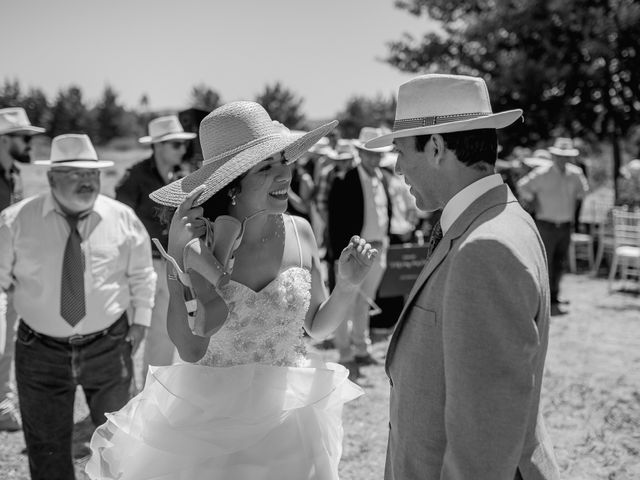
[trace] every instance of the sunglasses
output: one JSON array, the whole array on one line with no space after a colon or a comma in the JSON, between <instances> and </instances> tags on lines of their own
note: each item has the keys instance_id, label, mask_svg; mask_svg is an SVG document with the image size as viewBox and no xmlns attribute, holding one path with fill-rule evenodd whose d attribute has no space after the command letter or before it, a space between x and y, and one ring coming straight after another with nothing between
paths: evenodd
<instances>
[{"instance_id":1,"label":"sunglasses","mask_svg":"<svg viewBox=\"0 0 640 480\"><path fill-rule=\"evenodd\" d=\"M20 138L22 139L24 143L30 143L32 139L32 137L31 135L21 134L9 134L10 137L15 138Z\"/></svg>"},{"instance_id":2,"label":"sunglasses","mask_svg":"<svg viewBox=\"0 0 640 480\"><path fill-rule=\"evenodd\" d=\"M166 142L163 142L169 145L174 149L177 150L182 148L186 148L187 144L186 142L176 141L170 141Z\"/></svg>"}]
</instances>

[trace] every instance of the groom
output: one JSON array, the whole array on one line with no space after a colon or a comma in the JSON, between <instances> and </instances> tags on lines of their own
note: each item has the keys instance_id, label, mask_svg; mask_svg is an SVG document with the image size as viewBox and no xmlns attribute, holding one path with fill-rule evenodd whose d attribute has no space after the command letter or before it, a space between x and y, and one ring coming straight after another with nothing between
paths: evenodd
<instances>
[{"instance_id":1,"label":"groom","mask_svg":"<svg viewBox=\"0 0 640 480\"><path fill-rule=\"evenodd\" d=\"M396 170L410 187L420 209L427 211L442 209L441 221L433 228L430 257L412 289L390 342L385 366L391 384L389 438L385 480L510 480L514 479L535 480L559 479L559 474L539 409L540 391L548 339L550 297L544 248L535 224L494 170L497 146L497 129L506 127L523 116L521 109L492 114L487 88L482 78L432 74L416 78L400 86L393 132L366 143L371 149L394 144L398 152Z\"/></svg>"}]
</instances>

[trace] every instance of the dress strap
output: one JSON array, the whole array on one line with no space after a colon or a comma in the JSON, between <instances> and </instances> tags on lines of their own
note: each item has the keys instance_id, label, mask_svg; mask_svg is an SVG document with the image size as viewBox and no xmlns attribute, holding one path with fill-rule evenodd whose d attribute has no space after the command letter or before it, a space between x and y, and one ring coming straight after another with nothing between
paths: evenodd
<instances>
[{"instance_id":1,"label":"dress strap","mask_svg":"<svg viewBox=\"0 0 640 480\"><path fill-rule=\"evenodd\" d=\"M291 215L287 215L287 216L291 221L295 235L297 243L300 262L300 268L303 268L302 250L299 236L298 232L297 227L293 218Z\"/></svg>"}]
</instances>

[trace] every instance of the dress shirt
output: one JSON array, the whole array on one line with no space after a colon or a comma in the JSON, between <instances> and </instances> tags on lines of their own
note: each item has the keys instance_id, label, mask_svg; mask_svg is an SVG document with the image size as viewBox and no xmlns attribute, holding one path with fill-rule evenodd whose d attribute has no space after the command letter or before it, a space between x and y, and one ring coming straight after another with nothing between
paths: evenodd
<instances>
[{"instance_id":1,"label":"dress shirt","mask_svg":"<svg viewBox=\"0 0 640 480\"><path fill-rule=\"evenodd\" d=\"M443 234L444 236L448 230L465 210L476 200L490 190L504 183L500 174L494 174L482 178L469 185L460 191L449 200L443 209L440 221Z\"/></svg>"},{"instance_id":2,"label":"dress shirt","mask_svg":"<svg viewBox=\"0 0 640 480\"><path fill-rule=\"evenodd\" d=\"M376 168L372 177L360 163L357 168L363 191L364 199L364 218L361 236L369 242L376 241L384 241L387 237L389 217L388 216L388 202L383 183L382 174L380 170Z\"/></svg>"},{"instance_id":3,"label":"dress shirt","mask_svg":"<svg viewBox=\"0 0 640 480\"><path fill-rule=\"evenodd\" d=\"M86 316L73 328L60 315L61 271L65 247L69 233L69 226L51 192L23 200L0 213L0 290L14 289L14 303L17 313L33 330L49 336L60 337L97 332L113 324L129 307L133 307L133 323L149 327L154 297L156 277L152 264L150 240L143 225L130 208L121 203L102 195L98 196L91 212L79 220L78 230L82 238L81 246L85 259L84 279L86 303Z\"/></svg>"},{"instance_id":4,"label":"dress shirt","mask_svg":"<svg viewBox=\"0 0 640 480\"><path fill-rule=\"evenodd\" d=\"M519 192L523 199L529 201L535 199L536 219L556 223L573 222L575 213L576 202L584 197L588 191L588 183L580 168L572 164L566 164L565 172L561 172L555 163L549 166L538 167L520 180L518 184Z\"/></svg>"}]
</instances>

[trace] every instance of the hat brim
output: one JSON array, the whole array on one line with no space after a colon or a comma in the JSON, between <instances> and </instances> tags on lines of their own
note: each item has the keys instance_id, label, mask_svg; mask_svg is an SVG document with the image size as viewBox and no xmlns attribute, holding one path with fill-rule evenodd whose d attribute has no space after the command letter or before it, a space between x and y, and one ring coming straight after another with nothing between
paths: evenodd
<instances>
[{"instance_id":1,"label":"hat brim","mask_svg":"<svg viewBox=\"0 0 640 480\"><path fill-rule=\"evenodd\" d=\"M22 126L20 127L16 127L5 130L0 132L0 135L5 135L10 134L21 133L34 135L43 133L46 131L44 128L32 126Z\"/></svg>"},{"instance_id":2,"label":"hat brim","mask_svg":"<svg viewBox=\"0 0 640 480\"><path fill-rule=\"evenodd\" d=\"M504 128L510 125L524 115L522 109L516 109L465 120L400 130L375 138L365 143L366 148L380 148L392 145L395 138L399 138L423 135L464 131L479 129L499 129Z\"/></svg>"},{"instance_id":3,"label":"hat brim","mask_svg":"<svg viewBox=\"0 0 640 480\"><path fill-rule=\"evenodd\" d=\"M568 149L560 149L552 146L547 149L551 154L559 156L574 157L581 155L579 150L574 148Z\"/></svg>"},{"instance_id":4,"label":"hat brim","mask_svg":"<svg viewBox=\"0 0 640 480\"><path fill-rule=\"evenodd\" d=\"M236 154L209 162L205 159L201 168L190 174L161 188L154 191L149 196L152 200L162 205L173 207L179 206L190 192L201 185L205 185L205 189L194 202L194 206L199 206L235 179L262 161L280 152L284 152L284 157L289 164L297 160L310 148L337 125L338 121L333 121L304 134L285 134L272 138L243 150Z\"/></svg>"},{"instance_id":5,"label":"hat brim","mask_svg":"<svg viewBox=\"0 0 640 480\"><path fill-rule=\"evenodd\" d=\"M353 143L354 147L358 148L359 149L376 153L387 153L392 151L394 147L390 144L386 146L377 148L371 148L367 146L366 145L366 144L356 139Z\"/></svg>"},{"instance_id":6,"label":"hat brim","mask_svg":"<svg viewBox=\"0 0 640 480\"><path fill-rule=\"evenodd\" d=\"M197 137L197 133L185 132L177 132L175 133L171 133L158 137L144 136L139 138L138 142L142 144L151 144L174 140L191 140Z\"/></svg>"},{"instance_id":7,"label":"hat brim","mask_svg":"<svg viewBox=\"0 0 640 480\"><path fill-rule=\"evenodd\" d=\"M42 160L38 160L33 162L33 164L42 166L59 167L73 167L77 168L98 169L103 168L110 167L114 165L114 161L102 160L74 160L60 161Z\"/></svg>"}]
</instances>

